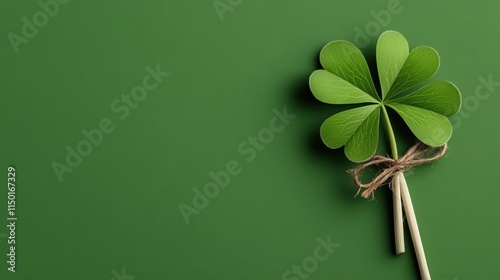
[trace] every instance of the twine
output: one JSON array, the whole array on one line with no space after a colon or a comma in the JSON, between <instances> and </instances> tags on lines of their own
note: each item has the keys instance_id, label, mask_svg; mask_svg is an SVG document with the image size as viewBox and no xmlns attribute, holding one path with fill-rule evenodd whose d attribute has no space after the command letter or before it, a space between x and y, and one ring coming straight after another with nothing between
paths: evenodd
<instances>
[{"instance_id":1,"label":"twine","mask_svg":"<svg viewBox=\"0 0 500 280\"><path fill-rule=\"evenodd\" d=\"M362 189L365 189L360 195L365 198L373 197L373 192L379 187L400 172L404 172L413 167L422 164L432 162L444 156L447 149L447 143L438 147L434 147L428 146L422 143L417 143L408 150L405 155L396 160L389 157L379 155L375 155L366 162L349 171L352 175L355 183L359 188L357 196ZM371 182L364 184L360 181L360 175L362 171L372 165L383 166L385 167L375 176Z\"/></svg>"}]
</instances>

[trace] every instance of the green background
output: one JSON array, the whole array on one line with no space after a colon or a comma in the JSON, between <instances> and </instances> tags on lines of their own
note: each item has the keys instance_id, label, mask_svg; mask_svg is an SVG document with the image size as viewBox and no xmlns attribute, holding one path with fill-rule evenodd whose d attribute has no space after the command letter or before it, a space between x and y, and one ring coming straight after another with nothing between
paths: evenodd
<instances>
[{"instance_id":1,"label":"green background","mask_svg":"<svg viewBox=\"0 0 500 280\"><path fill-rule=\"evenodd\" d=\"M500 3L463 1L400 1L399 12L386 21L376 22L376 15L392 1L240 1L221 1L235 6L219 15L212 1L72 1L59 7L60 11L15 53L7 35L11 32L22 35L23 17L30 19L42 8L34 1L1 1L0 8L0 95L1 162L0 233L7 234L7 166L14 165L17 170L17 273L7 272L7 241L0 235L0 274L2 279L118 279L123 269L137 280L164 279L279 279L292 266L313 255L319 237L341 245L309 275L309 279L420 279L407 227L406 254L394 256L390 191L386 187L376 192L376 202L353 197L357 190L345 170L353 167L340 150L327 150L318 137L321 121L344 108L315 102L307 86L309 73L319 68L318 51L329 41L340 39L354 41L358 28L366 35L368 44L362 50L372 62L376 37L386 29L394 29L405 35L411 46L432 45L441 55L441 68L432 80L451 80L461 89L464 101L460 115L452 120L455 128L446 157L438 162L413 169L407 177L429 265L433 279L494 279L500 277L500 242L497 157L500 151L498 125L499 87L482 88L479 96L475 92L480 77L500 81L497 71L500 27L497 22ZM182 203L192 206L193 188L201 189L212 180L208 172L223 170L231 159L240 163L241 172L186 225L178 207ZM60 182L51 165L54 161L65 163L66 145L74 147L85 138L81 131L95 129L103 118L110 118L116 128ZM148 65L171 74L123 120L109 106L141 83ZM276 110L285 108L296 117L248 162L237 147L267 127ZM396 131L403 147L413 142L404 126ZM385 134L381 134L381 153L385 153Z\"/></svg>"}]
</instances>

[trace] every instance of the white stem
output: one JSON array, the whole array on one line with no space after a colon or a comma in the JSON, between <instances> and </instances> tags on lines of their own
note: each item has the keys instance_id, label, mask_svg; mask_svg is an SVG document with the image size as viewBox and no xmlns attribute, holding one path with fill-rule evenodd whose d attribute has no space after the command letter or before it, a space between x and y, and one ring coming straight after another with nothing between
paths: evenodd
<instances>
[{"instance_id":1,"label":"white stem","mask_svg":"<svg viewBox=\"0 0 500 280\"><path fill-rule=\"evenodd\" d=\"M404 176L402 173L399 177L400 181L401 193L405 210L406 215L412 239L422 280L430 280L431 278L426 259L419 231L415 214L409 192L408 187Z\"/></svg>"},{"instance_id":2,"label":"white stem","mask_svg":"<svg viewBox=\"0 0 500 280\"><path fill-rule=\"evenodd\" d=\"M393 202L393 212L394 224L395 244L396 254L398 255L405 252L404 236L402 207L401 198L401 190L400 186L401 182L400 177L404 177L403 176L402 172L399 172L394 178L392 182Z\"/></svg>"}]
</instances>

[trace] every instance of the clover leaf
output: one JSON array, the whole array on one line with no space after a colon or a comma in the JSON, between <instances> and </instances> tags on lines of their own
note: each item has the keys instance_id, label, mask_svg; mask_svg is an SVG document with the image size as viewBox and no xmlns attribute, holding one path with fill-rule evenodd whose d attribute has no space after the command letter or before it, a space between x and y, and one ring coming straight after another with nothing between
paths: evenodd
<instances>
[{"instance_id":1,"label":"clover leaf","mask_svg":"<svg viewBox=\"0 0 500 280\"><path fill-rule=\"evenodd\" d=\"M423 143L433 147L441 146L448 141L452 133L452 126L447 117L457 114L461 105L461 96L457 87L449 81L432 82L406 95L407 90L431 78L439 68L440 61L438 53L431 47L417 47L410 51L408 43L402 34L395 31L386 31L379 37L376 48L377 71L379 75L381 92L377 93L368 65L361 51L351 42L339 40L328 43L320 52L320 62L324 70L316 70L311 74L309 83L311 91L318 100L330 104L361 104L362 106L335 114L324 121L320 130L321 139L328 147L335 149L344 146L346 157L355 162L363 162L373 156L377 148L379 135L379 123L382 116L387 125L393 154L397 154L394 136L387 111L387 107L399 114L412 132Z\"/></svg>"}]
</instances>

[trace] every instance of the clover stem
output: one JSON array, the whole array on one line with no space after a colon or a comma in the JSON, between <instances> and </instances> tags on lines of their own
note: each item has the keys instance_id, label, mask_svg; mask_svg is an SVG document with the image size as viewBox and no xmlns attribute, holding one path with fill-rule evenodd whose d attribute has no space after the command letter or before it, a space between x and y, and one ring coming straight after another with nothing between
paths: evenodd
<instances>
[{"instance_id":1,"label":"clover stem","mask_svg":"<svg viewBox=\"0 0 500 280\"><path fill-rule=\"evenodd\" d=\"M395 246L396 254L398 255L405 252L404 237L403 218L401 198L401 189L400 187L401 181L399 178L404 176L400 171L394 178L392 182L393 200L393 214L394 224ZM381 106L383 114L389 137L390 144L392 152L393 159L398 159L398 155L396 141L393 129L392 128L387 111L383 103Z\"/></svg>"},{"instance_id":2,"label":"clover stem","mask_svg":"<svg viewBox=\"0 0 500 280\"><path fill-rule=\"evenodd\" d=\"M389 139L392 153L393 159L398 159L398 154L395 136L392 127L387 111L384 105L381 105L382 110L384 118L384 119L388 132Z\"/></svg>"},{"instance_id":3,"label":"clover stem","mask_svg":"<svg viewBox=\"0 0 500 280\"><path fill-rule=\"evenodd\" d=\"M413 243L422 280L429 280L431 279L425 255L424 250L419 231L415 213L413 207L411 199L405 178L402 174L399 177L402 197L408 222Z\"/></svg>"}]
</instances>

